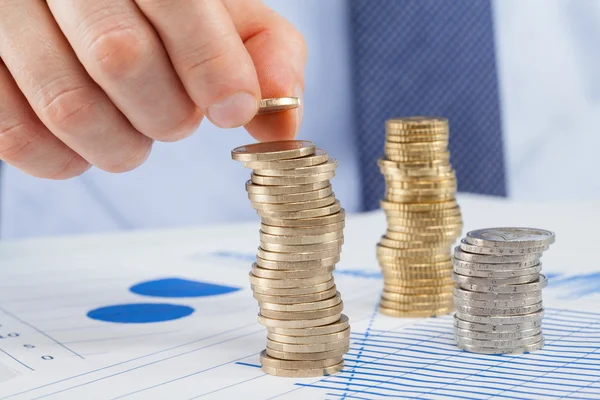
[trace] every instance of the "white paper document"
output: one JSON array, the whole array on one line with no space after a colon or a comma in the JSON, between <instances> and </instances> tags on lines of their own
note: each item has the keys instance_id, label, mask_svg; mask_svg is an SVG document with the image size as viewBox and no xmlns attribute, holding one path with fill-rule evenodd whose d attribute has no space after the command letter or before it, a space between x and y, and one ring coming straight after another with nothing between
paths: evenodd
<instances>
[{"instance_id":1,"label":"white paper document","mask_svg":"<svg viewBox=\"0 0 600 400\"><path fill-rule=\"evenodd\" d=\"M529 226L556 231L557 240L543 256L543 271L549 277L550 286L543 291L546 314L542 328L547 344L541 351L520 356L477 355L458 350L453 341L452 316L424 319L398 319L378 315L377 308L382 282L375 256L375 244L386 228L382 213L348 217L341 263L335 271L336 282L352 324L351 347L342 372L333 376L301 379L272 377L261 372L258 354L266 345L266 330L255 320L259 308L251 293L248 274L258 243L259 222L209 228L0 243L0 399L385 399L481 399L600 398L600 268L596 228L600 223L597 203L570 207L563 205L515 204L483 198L463 196L460 200L465 219L465 230L494 226Z\"/></svg>"}]
</instances>

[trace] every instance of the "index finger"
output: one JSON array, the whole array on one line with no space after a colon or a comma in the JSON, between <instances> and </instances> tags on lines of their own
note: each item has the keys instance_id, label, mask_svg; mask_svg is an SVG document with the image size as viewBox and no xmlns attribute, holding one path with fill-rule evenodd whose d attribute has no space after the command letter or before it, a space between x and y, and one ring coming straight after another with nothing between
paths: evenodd
<instances>
[{"instance_id":1,"label":"index finger","mask_svg":"<svg viewBox=\"0 0 600 400\"><path fill-rule=\"evenodd\" d=\"M258 78L263 98L286 97L297 97L301 99L304 86L304 72L307 54L306 45L302 36L291 24L278 14L258 0L222 0L225 5L244 44L254 63ZM258 140L263 141L282 140L294 138L298 130L302 118L303 106L296 109L273 114L258 115L249 123L245 127L252 136Z\"/></svg>"}]
</instances>

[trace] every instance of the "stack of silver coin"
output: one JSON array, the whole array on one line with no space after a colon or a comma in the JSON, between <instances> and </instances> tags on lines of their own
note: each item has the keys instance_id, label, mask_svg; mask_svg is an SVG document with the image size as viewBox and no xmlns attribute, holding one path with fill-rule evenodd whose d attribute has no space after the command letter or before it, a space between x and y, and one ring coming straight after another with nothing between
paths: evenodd
<instances>
[{"instance_id":1,"label":"stack of silver coin","mask_svg":"<svg viewBox=\"0 0 600 400\"><path fill-rule=\"evenodd\" d=\"M455 249L453 259L454 299L455 307L454 336L458 347L469 352L488 354L518 354L540 350L544 345L541 324L543 315L542 290L547 284L547 279L541 272L542 266L540 259L543 253L555 239L554 233L546 230L527 228L488 228L469 232Z\"/></svg>"}]
</instances>

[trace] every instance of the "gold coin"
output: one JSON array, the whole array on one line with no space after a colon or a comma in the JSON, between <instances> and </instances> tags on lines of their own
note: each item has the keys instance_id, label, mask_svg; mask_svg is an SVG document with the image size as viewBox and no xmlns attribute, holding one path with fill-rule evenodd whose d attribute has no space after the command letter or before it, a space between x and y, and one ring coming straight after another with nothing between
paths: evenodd
<instances>
[{"instance_id":1,"label":"gold coin","mask_svg":"<svg viewBox=\"0 0 600 400\"><path fill-rule=\"evenodd\" d=\"M411 149L407 148L405 144L389 142L387 142L384 147L384 152L388 157L392 154L395 158L400 157L405 157L409 159L414 158L418 160L425 159L446 159L445 153L447 152L447 146L443 148L431 148Z\"/></svg>"},{"instance_id":2,"label":"gold coin","mask_svg":"<svg viewBox=\"0 0 600 400\"><path fill-rule=\"evenodd\" d=\"M317 260L304 261L300 262L280 261L267 260L260 257L256 257L256 265L262 268L282 271L293 270L301 270L316 269L336 265L340 260L339 253L338 255Z\"/></svg>"},{"instance_id":3,"label":"gold coin","mask_svg":"<svg viewBox=\"0 0 600 400\"><path fill-rule=\"evenodd\" d=\"M262 176L275 177L285 177L308 176L312 176L320 174L334 172L338 165L337 159L333 158L329 158L328 161L322 164L318 165L297 168L288 170L274 169L263 169L253 170L254 174Z\"/></svg>"},{"instance_id":4,"label":"gold coin","mask_svg":"<svg viewBox=\"0 0 600 400\"><path fill-rule=\"evenodd\" d=\"M459 207L442 210L425 211L416 212L397 210L386 210L384 211L387 217L395 218L400 219L429 219L453 217L461 216L461 211Z\"/></svg>"},{"instance_id":5,"label":"gold coin","mask_svg":"<svg viewBox=\"0 0 600 400\"><path fill-rule=\"evenodd\" d=\"M279 177L263 176L252 173L251 178L252 183L258 184L258 185L275 186L304 185L307 184L328 181L335 177L335 171L320 174L304 176L284 177Z\"/></svg>"},{"instance_id":6,"label":"gold coin","mask_svg":"<svg viewBox=\"0 0 600 400\"><path fill-rule=\"evenodd\" d=\"M395 197L399 197L403 196L408 197L418 197L422 198L444 196L451 196L456 194L456 185L449 186L445 187L435 188L419 188L413 187L409 188L405 187L398 187L403 184L400 182L393 182L387 184L386 189L386 195Z\"/></svg>"},{"instance_id":7,"label":"gold coin","mask_svg":"<svg viewBox=\"0 0 600 400\"><path fill-rule=\"evenodd\" d=\"M395 129L403 129L408 131L432 129L448 130L448 121L446 118L429 116L411 116L407 117L388 119L386 122L386 130Z\"/></svg>"},{"instance_id":8,"label":"gold coin","mask_svg":"<svg viewBox=\"0 0 600 400\"><path fill-rule=\"evenodd\" d=\"M341 362L341 356L320 360L308 360L304 361L294 360L286 360L272 357L268 355L266 349L260 352L260 360L262 365L274 368L285 369L309 369L326 367L335 365Z\"/></svg>"},{"instance_id":9,"label":"gold coin","mask_svg":"<svg viewBox=\"0 0 600 400\"><path fill-rule=\"evenodd\" d=\"M267 203L271 204L290 203L304 202L314 200L325 198L329 196L333 193L332 186L330 185L322 189L301 193L278 195L272 195L248 194L249 200L254 203Z\"/></svg>"},{"instance_id":10,"label":"gold coin","mask_svg":"<svg viewBox=\"0 0 600 400\"><path fill-rule=\"evenodd\" d=\"M273 204L267 203L252 203L253 208L257 210L269 211L297 211L306 210L324 207L333 204L336 200L333 194L329 196L324 198L313 200L301 202L291 203Z\"/></svg>"},{"instance_id":11,"label":"gold coin","mask_svg":"<svg viewBox=\"0 0 600 400\"><path fill-rule=\"evenodd\" d=\"M268 338L267 341L267 349L285 352L302 353L309 353L333 351L342 348L349 346L349 338L339 340L339 341L324 343L298 344L281 343Z\"/></svg>"},{"instance_id":12,"label":"gold coin","mask_svg":"<svg viewBox=\"0 0 600 400\"><path fill-rule=\"evenodd\" d=\"M289 220L285 219L266 217L262 216L262 223L269 226L280 227L319 227L324 225L328 225L345 221L345 211L342 207L339 212L325 216L302 219ZM267 233L271 233L266 231L265 231Z\"/></svg>"},{"instance_id":13,"label":"gold coin","mask_svg":"<svg viewBox=\"0 0 600 400\"><path fill-rule=\"evenodd\" d=\"M434 264L446 264L451 262L450 253L445 254L431 255L419 257L408 257L404 255L400 254L385 254L377 254L377 259L382 263L390 263L394 265L403 266L418 266ZM443 249L447 248L447 246L444 246Z\"/></svg>"},{"instance_id":14,"label":"gold coin","mask_svg":"<svg viewBox=\"0 0 600 400\"><path fill-rule=\"evenodd\" d=\"M276 304L290 304L305 303L316 302L332 298L337 293L337 289L334 284L332 287L324 291L304 295L288 296L273 296L253 293L253 297L259 302L259 305L263 303Z\"/></svg>"},{"instance_id":15,"label":"gold coin","mask_svg":"<svg viewBox=\"0 0 600 400\"><path fill-rule=\"evenodd\" d=\"M349 346L344 346L344 347L329 351L309 353L301 353L280 351L272 349L267 347L266 351L268 355L274 358L278 358L288 360L297 360L301 361L308 360L316 360L327 359L342 356L349 350Z\"/></svg>"},{"instance_id":16,"label":"gold coin","mask_svg":"<svg viewBox=\"0 0 600 400\"><path fill-rule=\"evenodd\" d=\"M273 218L294 219L304 219L325 216L337 213L341 210L341 206L338 200L337 200L332 204L324 207L307 210L295 211L271 211L257 210L257 214L263 217Z\"/></svg>"},{"instance_id":17,"label":"gold coin","mask_svg":"<svg viewBox=\"0 0 600 400\"><path fill-rule=\"evenodd\" d=\"M260 231L260 241L266 243L296 245L303 245L329 242L333 240L342 239L343 237L343 227L339 230L322 234L310 235L295 235L291 236L270 234Z\"/></svg>"},{"instance_id":18,"label":"gold coin","mask_svg":"<svg viewBox=\"0 0 600 400\"><path fill-rule=\"evenodd\" d=\"M454 284L435 285L425 286L418 286L414 287L399 285L395 285L384 282L384 291L395 293L408 295L417 294L430 294L451 293L453 292Z\"/></svg>"},{"instance_id":19,"label":"gold coin","mask_svg":"<svg viewBox=\"0 0 600 400\"><path fill-rule=\"evenodd\" d=\"M456 188L456 181L452 176L448 179L432 180L424 180L402 181L400 180L390 181L386 183L386 187L393 190L399 189L404 191L407 190L417 190L417 191L441 189L449 189Z\"/></svg>"},{"instance_id":20,"label":"gold coin","mask_svg":"<svg viewBox=\"0 0 600 400\"><path fill-rule=\"evenodd\" d=\"M258 317L258 322L262 325L270 328L272 327L296 329L312 327L316 327L333 323L339 319L340 315L338 314L315 319L287 320L274 319L265 317L259 314ZM267 349L267 353L273 357L285 359L286 357L270 354ZM329 357L322 357L325 358L332 358L337 355L332 355ZM287 359L295 359L300 360L302 359L293 357Z\"/></svg>"},{"instance_id":21,"label":"gold coin","mask_svg":"<svg viewBox=\"0 0 600 400\"><path fill-rule=\"evenodd\" d=\"M328 343L350 338L350 328L346 328L345 330L328 334L312 336L296 336L282 335L271 332L268 332L268 339L283 343L302 344Z\"/></svg>"},{"instance_id":22,"label":"gold coin","mask_svg":"<svg viewBox=\"0 0 600 400\"><path fill-rule=\"evenodd\" d=\"M409 184L423 182L434 182L447 181L451 180L456 181L455 171L451 167L447 167L446 172L436 168L436 172L431 174L419 174L425 176L420 176L415 173L407 174L406 172L412 170L400 169L379 168L382 174L383 174L387 184Z\"/></svg>"},{"instance_id":23,"label":"gold coin","mask_svg":"<svg viewBox=\"0 0 600 400\"><path fill-rule=\"evenodd\" d=\"M330 186L330 182L326 181L300 185L274 186L264 186L256 184L253 184L251 180L246 182L246 191L250 194L275 195L282 195L289 194L304 193L322 189Z\"/></svg>"},{"instance_id":24,"label":"gold coin","mask_svg":"<svg viewBox=\"0 0 600 400\"><path fill-rule=\"evenodd\" d=\"M243 163L245 167L256 170L261 169L281 170L285 170L306 167L325 163L328 159L328 155L325 150L317 148L313 154L308 156L286 160L266 161L251 161Z\"/></svg>"},{"instance_id":25,"label":"gold coin","mask_svg":"<svg viewBox=\"0 0 600 400\"><path fill-rule=\"evenodd\" d=\"M453 200L455 197L455 193L451 193L436 195L405 195L393 194L386 191L385 196L385 200L393 202L403 203L407 203L422 202L420 203L429 202L437 202Z\"/></svg>"},{"instance_id":26,"label":"gold coin","mask_svg":"<svg viewBox=\"0 0 600 400\"><path fill-rule=\"evenodd\" d=\"M397 210L417 212L422 211L432 211L437 210L452 209L458 206L455 199L451 199L453 200L446 201L427 203L409 203L403 204L395 203L383 200L379 202L381 206L384 210Z\"/></svg>"},{"instance_id":27,"label":"gold coin","mask_svg":"<svg viewBox=\"0 0 600 400\"><path fill-rule=\"evenodd\" d=\"M418 249L438 247L443 247L436 244L436 243L420 241L409 239L411 240L403 239L397 240L384 235L381 239L380 243L384 246L387 247L403 249Z\"/></svg>"},{"instance_id":28,"label":"gold coin","mask_svg":"<svg viewBox=\"0 0 600 400\"><path fill-rule=\"evenodd\" d=\"M272 235L276 235L288 237L301 237L336 233L342 231L345 226L345 220L326 225L322 225L311 227L305 227L301 226L297 227L284 227L267 225L264 221L261 227L261 232Z\"/></svg>"},{"instance_id":29,"label":"gold coin","mask_svg":"<svg viewBox=\"0 0 600 400\"><path fill-rule=\"evenodd\" d=\"M393 317L416 318L430 317L441 316L449 314L455 309L452 307L444 307L436 309L430 310L418 311L420 310L412 310L408 311L391 309L383 307L379 308L380 313L389 316Z\"/></svg>"},{"instance_id":30,"label":"gold coin","mask_svg":"<svg viewBox=\"0 0 600 400\"><path fill-rule=\"evenodd\" d=\"M266 373L270 375L281 377L296 378L302 378L317 377L324 376L333 375L343 370L344 362L340 361L339 363L332 366L319 368L309 369L279 369L267 366L262 365L262 370Z\"/></svg>"},{"instance_id":31,"label":"gold coin","mask_svg":"<svg viewBox=\"0 0 600 400\"><path fill-rule=\"evenodd\" d=\"M390 278L384 277L384 285L396 286L413 287L446 286L451 285L453 282L451 278L420 279L412 279Z\"/></svg>"},{"instance_id":32,"label":"gold coin","mask_svg":"<svg viewBox=\"0 0 600 400\"><path fill-rule=\"evenodd\" d=\"M377 246L377 254L400 257L416 258L425 257L434 257L444 259L448 256L449 253L445 247L417 248L408 248L410 249L403 248L386 246L384 243L393 244L392 242L399 243L386 239L381 239L380 243Z\"/></svg>"},{"instance_id":33,"label":"gold coin","mask_svg":"<svg viewBox=\"0 0 600 400\"><path fill-rule=\"evenodd\" d=\"M383 307L389 309L405 311L410 311L415 310L422 311L426 310L444 308L453 307L453 299L452 298L440 302L422 303L411 302L409 303L401 303L396 301L392 301L384 299L380 300L380 307Z\"/></svg>"},{"instance_id":34,"label":"gold coin","mask_svg":"<svg viewBox=\"0 0 600 400\"><path fill-rule=\"evenodd\" d=\"M439 150L443 151L447 150L448 141L444 139L436 141L419 142L401 143L390 141L384 144L392 148L397 148L401 150L408 151L419 151L426 150L424 151L435 150Z\"/></svg>"},{"instance_id":35,"label":"gold coin","mask_svg":"<svg viewBox=\"0 0 600 400\"><path fill-rule=\"evenodd\" d=\"M415 272L417 271L408 271L400 269L390 269L382 268L382 272L385 279L404 279L408 280L417 279L446 279L452 276L452 269L432 271L427 272L425 271Z\"/></svg>"},{"instance_id":36,"label":"gold coin","mask_svg":"<svg viewBox=\"0 0 600 400\"><path fill-rule=\"evenodd\" d=\"M410 155L389 150L385 148L385 154L387 158L393 161L407 163L429 163L437 161L444 163L448 163L450 159L449 153L438 153L414 155Z\"/></svg>"},{"instance_id":37,"label":"gold coin","mask_svg":"<svg viewBox=\"0 0 600 400\"><path fill-rule=\"evenodd\" d=\"M292 312L288 311L277 311L261 308L260 314L264 317L267 318L275 319L284 321L313 320L334 316L340 317L339 316L343 310L343 301L334 306L322 309L306 311L296 311Z\"/></svg>"},{"instance_id":38,"label":"gold coin","mask_svg":"<svg viewBox=\"0 0 600 400\"><path fill-rule=\"evenodd\" d=\"M252 272L255 276L263 278L276 279L299 279L312 277L322 275L330 274L334 271L335 267L334 265L319 268L310 270L276 270L260 268L254 263L252 266Z\"/></svg>"},{"instance_id":39,"label":"gold coin","mask_svg":"<svg viewBox=\"0 0 600 400\"><path fill-rule=\"evenodd\" d=\"M252 285L251 286L252 291L257 294L272 296L294 296L311 294L320 292L325 291L335 286L334 279L330 279L329 281L305 287L281 288L275 288Z\"/></svg>"},{"instance_id":40,"label":"gold coin","mask_svg":"<svg viewBox=\"0 0 600 400\"><path fill-rule=\"evenodd\" d=\"M443 246L451 246L460 234L460 232L453 231L444 233L427 233L403 232L396 232L392 230L388 229L385 236L394 240L404 240L409 241L422 242L426 243L430 245Z\"/></svg>"},{"instance_id":41,"label":"gold coin","mask_svg":"<svg viewBox=\"0 0 600 400\"><path fill-rule=\"evenodd\" d=\"M339 248L330 249L319 251L300 253L280 253L267 251L259 247L257 255L261 258L268 260L277 261L305 261L318 260L324 258L337 257L340 253L341 249Z\"/></svg>"},{"instance_id":42,"label":"gold coin","mask_svg":"<svg viewBox=\"0 0 600 400\"><path fill-rule=\"evenodd\" d=\"M402 259L391 259L380 260L381 267L387 270L392 271L396 270L400 271L404 271L417 273L425 271L445 271L453 268L452 264L451 262L429 263L422 264L404 265Z\"/></svg>"},{"instance_id":43,"label":"gold coin","mask_svg":"<svg viewBox=\"0 0 600 400\"><path fill-rule=\"evenodd\" d=\"M249 276L250 283L255 286L259 286L264 289L269 288L292 288L309 287L318 284L322 284L331 280L333 276L330 274L320 275L308 278L294 279L273 279L256 277L250 271Z\"/></svg>"},{"instance_id":44,"label":"gold coin","mask_svg":"<svg viewBox=\"0 0 600 400\"><path fill-rule=\"evenodd\" d=\"M232 150L232 159L243 162L254 161L267 161L278 160L302 157L314 154L315 150L315 146L313 142L302 140L288 140L284 141L277 141L257 143L238 147Z\"/></svg>"},{"instance_id":45,"label":"gold coin","mask_svg":"<svg viewBox=\"0 0 600 400\"><path fill-rule=\"evenodd\" d=\"M272 98L262 99L260 102L259 109L256 115L261 115L281 112L291 110L296 108L302 105L300 98L296 97L282 97L280 98Z\"/></svg>"},{"instance_id":46,"label":"gold coin","mask_svg":"<svg viewBox=\"0 0 600 400\"><path fill-rule=\"evenodd\" d=\"M460 233L462 229L462 223L449 224L437 225L415 226L405 226L402 219L397 220L393 218L387 219L388 223L388 231L408 233L414 233L420 235L433 234L442 235L449 235L455 233Z\"/></svg>"},{"instance_id":47,"label":"gold coin","mask_svg":"<svg viewBox=\"0 0 600 400\"><path fill-rule=\"evenodd\" d=\"M398 249L386 247L377 244L376 253L378 255L384 256L402 257L406 259L425 259L429 262L434 262L445 261L449 259L449 253L443 248L421 249Z\"/></svg>"},{"instance_id":48,"label":"gold coin","mask_svg":"<svg viewBox=\"0 0 600 400\"><path fill-rule=\"evenodd\" d=\"M453 293L451 292L442 293L434 294L404 294L391 292L383 290L382 295L382 299L385 299L391 301L407 303L415 302L419 303L428 302L442 302L453 299Z\"/></svg>"},{"instance_id":49,"label":"gold coin","mask_svg":"<svg viewBox=\"0 0 600 400\"><path fill-rule=\"evenodd\" d=\"M388 217L389 224L399 226L419 228L433 226L451 226L450 231L452 232L456 231L460 233L458 229L454 229L455 226L462 226L462 216L458 215L458 216L447 217L441 218L432 218L428 219L424 218L412 218L392 217Z\"/></svg>"},{"instance_id":50,"label":"gold coin","mask_svg":"<svg viewBox=\"0 0 600 400\"><path fill-rule=\"evenodd\" d=\"M445 171L442 173L449 173L453 171L453 170L449 163L439 162L434 164L428 163L421 165L417 164L417 165L401 163L383 158L379 158L378 161L378 165L382 171L389 171L393 173L408 175L422 171L428 172L441 171Z\"/></svg>"},{"instance_id":51,"label":"gold coin","mask_svg":"<svg viewBox=\"0 0 600 400\"><path fill-rule=\"evenodd\" d=\"M278 252L295 253L300 253L316 251L322 251L335 248L341 248L344 242L344 238L340 238L327 242L311 244L293 245L279 244L267 243L261 242L261 248L268 251Z\"/></svg>"},{"instance_id":52,"label":"gold coin","mask_svg":"<svg viewBox=\"0 0 600 400\"><path fill-rule=\"evenodd\" d=\"M289 312L310 311L324 309L335 306L341 302L341 294L338 292L336 292L335 296L323 300L305 303L288 304L284 304L264 302L259 302L260 309L284 312Z\"/></svg>"},{"instance_id":53,"label":"gold coin","mask_svg":"<svg viewBox=\"0 0 600 400\"><path fill-rule=\"evenodd\" d=\"M420 143L432 141L444 141L448 142L448 133L417 134L406 135L398 134L393 134L393 133L386 136L386 141L394 143Z\"/></svg>"},{"instance_id":54,"label":"gold coin","mask_svg":"<svg viewBox=\"0 0 600 400\"><path fill-rule=\"evenodd\" d=\"M269 333L273 333L283 335L302 337L325 335L346 330L349 326L349 320L347 316L342 314L338 320L326 325L301 328L269 327L267 327Z\"/></svg>"}]
</instances>

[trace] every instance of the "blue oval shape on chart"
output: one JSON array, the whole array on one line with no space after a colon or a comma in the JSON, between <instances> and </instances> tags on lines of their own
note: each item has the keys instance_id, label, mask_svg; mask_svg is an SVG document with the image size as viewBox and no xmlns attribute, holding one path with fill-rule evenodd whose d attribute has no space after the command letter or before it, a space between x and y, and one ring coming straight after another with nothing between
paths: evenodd
<instances>
[{"instance_id":1,"label":"blue oval shape on chart","mask_svg":"<svg viewBox=\"0 0 600 400\"><path fill-rule=\"evenodd\" d=\"M138 283L130 288L130 292L145 296L169 298L200 297L221 295L241 290L237 287L214 284L206 282L175 278L166 278Z\"/></svg>"},{"instance_id":2,"label":"blue oval shape on chart","mask_svg":"<svg viewBox=\"0 0 600 400\"><path fill-rule=\"evenodd\" d=\"M95 309L88 312L87 316L92 319L107 322L129 324L164 322L174 320L188 316L196 310L187 306L162 303L133 303L131 304L125 304L108 306Z\"/></svg>"}]
</instances>

